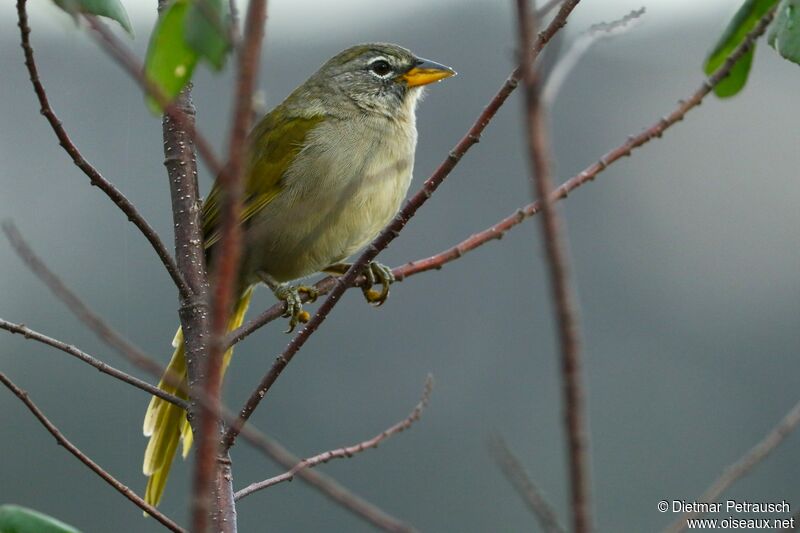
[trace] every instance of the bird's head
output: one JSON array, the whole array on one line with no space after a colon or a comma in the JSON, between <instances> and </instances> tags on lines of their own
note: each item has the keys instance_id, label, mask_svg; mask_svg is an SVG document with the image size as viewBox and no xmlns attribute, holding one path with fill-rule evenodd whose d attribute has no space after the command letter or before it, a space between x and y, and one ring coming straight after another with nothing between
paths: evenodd
<instances>
[{"instance_id":1,"label":"bird's head","mask_svg":"<svg viewBox=\"0 0 800 533\"><path fill-rule=\"evenodd\" d=\"M366 113L377 113L392 118L405 113L412 112L423 87L456 74L451 68L435 62L417 57L410 51L398 45L383 43L370 43L353 46L341 52L326 62L312 78L314 84L325 89L329 96L336 100L344 98Z\"/></svg>"}]
</instances>

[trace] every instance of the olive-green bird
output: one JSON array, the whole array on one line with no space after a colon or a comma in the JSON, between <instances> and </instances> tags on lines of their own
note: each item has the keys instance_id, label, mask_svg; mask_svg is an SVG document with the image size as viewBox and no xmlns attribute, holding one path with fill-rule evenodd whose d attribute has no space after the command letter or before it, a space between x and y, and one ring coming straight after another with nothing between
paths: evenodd
<instances>
[{"instance_id":1,"label":"olive-green bird","mask_svg":"<svg viewBox=\"0 0 800 533\"><path fill-rule=\"evenodd\" d=\"M257 124L249 136L242 218L244 246L238 282L238 298L228 329L241 326L255 285L264 281L287 306L286 316L290 318L290 329L309 316L302 309L300 292L316 297L312 287L294 286L288 283L318 272L341 273L348 267L341 262L372 240L397 212L411 182L417 136L415 111L423 86L456 74L451 68L415 56L409 50L393 44L376 43L353 46L333 57ZM144 456L143 471L149 477L144 500L155 506L160 502L180 438L183 442L182 453L186 458L192 443L192 430L182 409L153 396L144 419L143 432L150 439ZM220 189L215 185L203 205L203 228L207 259L212 260L220 234ZM373 262L365 271L370 285L362 289L368 301L379 306L386 298L393 278L388 268ZM186 378L183 336L180 328L173 342L175 349L167 371ZM159 388L182 397L177 388L161 380ZM229 350L224 356L223 373L232 357ZM369 288L380 281L382 291Z\"/></svg>"}]
</instances>

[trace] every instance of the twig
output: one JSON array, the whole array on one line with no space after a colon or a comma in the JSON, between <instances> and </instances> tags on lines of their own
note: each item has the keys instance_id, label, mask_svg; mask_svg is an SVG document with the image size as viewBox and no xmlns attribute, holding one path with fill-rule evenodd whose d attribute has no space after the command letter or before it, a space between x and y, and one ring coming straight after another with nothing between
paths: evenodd
<instances>
[{"instance_id":1,"label":"twig","mask_svg":"<svg viewBox=\"0 0 800 533\"><path fill-rule=\"evenodd\" d=\"M726 77L737 60L748 50L752 43L766 29L765 24L758 34L753 33L746 38L741 47L732 52L727 61L692 94L685 100L681 100L677 108L638 134L630 137L623 143L604 154L599 160L566 181L551 193L552 202L564 200L574 190L592 181L612 164L655 138L660 138L665 130L682 120L687 113L699 105L705 97L720 81ZM401 281L414 275L432 270L439 270L445 265L462 257L467 253L491 241L502 239L507 232L524 221L538 214L541 209L541 201L536 201L520 208L491 226L474 234L455 245L429 257L415 260L394 268L393 273L397 280ZM235 344L282 314L284 305L280 303L272 306L238 329L230 333L227 339L229 344ZM336 283L334 278L326 277L315 285L321 295L329 293ZM365 280L360 276L353 285L358 285Z\"/></svg>"},{"instance_id":2,"label":"twig","mask_svg":"<svg viewBox=\"0 0 800 533\"><path fill-rule=\"evenodd\" d=\"M373 504L358 496L329 476L317 470L304 469L297 472L296 476L316 489L331 500L360 518L372 524L383 531L399 533L412 533L416 531L414 527L395 518ZM262 434L252 436L252 442L261 450L283 467L290 469L302 460L284 448L280 443ZM241 437L246 437L251 428L249 425L242 428Z\"/></svg>"},{"instance_id":3,"label":"twig","mask_svg":"<svg viewBox=\"0 0 800 533\"><path fill-rule=\"evenodd\" d=\"M173 532L185 532L182 528L154 507L148 504L132 490L115 478L91 459L67 439L31 400L26 392L14 384L4 373L0 372L0 380L13 394L19 398L39 421L56 440L63 447L125 497Z\"/></svg>"},{"instance_id":4,"label":"twig","mask_svg":"<svg viewBox=\"0 0 800 533\"><path fill-rule=\"evenodd\" d=\"M161 108L183 127L193 140L198 152L202 157L212 174L217 175L221 172L222 167L215 155L210 143L206 139L196 128L194 123L183 122L184 118L182 113L176 111L175 103L171 103L159 86L145 76L143 66L136 56L100 21L96 17L88 15L82 15L93 31L92 35L102 50L108 53L129 75L143 90L146 94L155 100Z\"/></svg>"},{"instance_id":5,"label":"twig","mask_svg":"<svg viewBox=\"0 0 800 533\"><path fill-rule=\"evenodd\" d=\"M554 509L528 475L520 462L508 447L505 441L500 436L496 436L489 441L490 452L496 463L508 481L527 505L539 522L542 529L547 533L564 533L565 529L560 523Z\"/></svg>"},{"instance_id":6,"label":"twig","mask_svg":"<svg viewBox=\"0 0 800 533\"><path fill-rule=\"evenodd\" d=\"M104 342L113 348L134 365L156 376L161 375L164 369L147 355L119 335L104 321L87 307L35 254L24 240L15 226L9 221L3 221L2 229L15 251L30 269L48 288L59 299L94 333Z\"/></svg>"},{"instance_id":7,"label":"twig","mask_svg":"<svg viewBox=\"0 0 800 533\"><path fill-rule=\"evenodd\" d=\"M792 408L777 425L766 434L763 439L754 446L736 462L726 468L720 477L714 481L696 501L702 503L709 503L717 501L721 495L737 481L746 475L774 451L800 424L800 401L792 407ZM677 533L683 531L687 528L687 520L700 517L705 513L697 511L685 513L664 531L668 533Z\"/></svg>"},{"instance_id":8,"label":"twig","mask_svg":"<svg viewBox=\"0 0 800 533\"><path fill-rule=\"evenodd\" d=\"M588 438L580 346L579 320L569 270L563 226L550 195L553 188L551 174L549 136L543 104L540 98L540 85L530 52L532 40L533 26L528 0L518 0L519 46L523 81L525 85L525 94L527 141L532 173L531 177L534 197L542 200L542 229L553 298L558 327L561 358L563 405L566 426L571 500L572 526L576 533L590 532L592 528L590 491Z\"/></svg>"},{"instance_id":9,"label":"twig","mask_svg":"<svg viewBox=\"0 0 800 533\"><path fill-rule=\"evenodd\" d=\"M617 20L595 24L576 38L565 53L560 57L544 83L542 93L542 99L547 107L551 107L557 96L564 82L570 73L592 46L602 40L622 34L632 28L647 11L643 7L638 10L634 10Z\"/></svg>"},{"instance_id":10,"label":"twig","mask_svg":"<svg viewBox=\"0 0 800 533\"><path fill-rule=\"evenodd\" d=\"M140 379L130 375L97 359L73 346L33 330L24 325L10 322L0 318L0 328L15 334L19 334L28 339L34 340L62 351L94 367L99 371L131 385L185 409L187 408L187 402L152 385Z\"/></svg>"},{"instance_id":11,"label":"twig","mask_svg":"<svg viewBox=\"0 0 800 533\"><path fill-rule=\"evenodd\" d=\"M231 131L229 137L227 164L218 178L222 199L221 213L222 221L220 249L214 253L213 299L211 329L211 349L207 357L205 382L201 383L205 396L218 405L220 395L225 336L234 299L240 298L238 279L242 235L241 224L241 201L244 187L242 182L245 156L246 140L252 117L252 96L255 88L266 18L266 0L251 0L247 10L243 43L238 55L238 72ZM218 530L229 521L227 517L234 513L234 502L219 497L224 487L213 488L213 481L225 481L224 477L215 475L216 459L219 442L217 436L218 422L211 409L202 408L200 418L193 484L192 530L205 532L210 510ZM217 493L218 506L212 509L212 493ZM231 477L228 477L226 487L232 495Z\"/></svg>"},{"instance_id":12,"label":"twig","mask_svg":"<svg viewBox=\"0 0 800 533\"><path fill-rule=\"evenodd\" d=\"M354 445L324 452L301 461L296 464L287 472L259 482L253 483L235 493L235 497L237 501L253 493L267 488L285 481L290 481L302 470L312 468L322 463L326 463L333 459L348 458L369 448L376 448L380 443L394 435L407 429L421 417L423 411L428 404L433 385L433 378L430 374L426 380L423 394L420 401L406 418L390 427L372 438Z\"/></svg>"},{"instance_id":13,"label":"twig","mask_svg":"<svg viewBox=\"0 0 800 533\"><path fill-rule=\"evenodd\" d=\"M230 17L229 24L230 28L229 33L231 36L232 47L235 51L239 47L241 38L239 30L239 16L238 9L236 5L236 0L230 0L228 1Z\"/></svg>"},{"instance_id":14,"label":"twig","mask_svg":"<svg viewBox=\"0 0 800 533\"><path fill-rule=\"evenodd\" d=\"M40 80L29 36L31 32L28 22L26 7L26 0L17 0L18 24L20 29L21 43L25 58L25 62L34 91L39 101L41 113L47 120L63 148L71 158L74 164L84 172L92 185L96 186L107 195L138 229L150 243L183 297L188 297L190 293L189 287L181 276L176 264L156 232L127 198L93 166L85 159L66 132L50 104L44 87Z\"/></svg>"},{"instance_id":15,"label":"twig","mask_svg":"<svg viewBox=\"0 0 800 533\"><path fill-rule=\"evenodd\" d=\"M517 85L519 78L519 69L515 69L472 126L447 157L426 181L421 189L408 201L395 218L373 241L342 277L337 279L336 284L310 321L290 342L286 349L277 358L275 362L248 399L240 412L240 420L230 427L223 442L230 447L239 431L249 418L283 370L308 339L319 327L347 289L352 285L365 266L396 237L419 208L425 203L458 163L467 151L478 142L482 132ZM566 22L568 15L580 0L566 0L553 20L544 31L540 33L534 45L532 55L536 58L544 46Z\"/></svg>"}]
</instances>

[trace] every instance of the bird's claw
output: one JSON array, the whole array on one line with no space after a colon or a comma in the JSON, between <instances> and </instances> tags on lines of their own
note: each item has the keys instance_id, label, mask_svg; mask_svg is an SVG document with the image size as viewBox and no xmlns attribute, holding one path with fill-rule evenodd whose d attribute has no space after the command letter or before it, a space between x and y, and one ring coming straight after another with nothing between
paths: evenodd
<instances>
[{"instance_id":1,"label":"bird's claw","mask_svg":"<svg viewBox=\"0 0 800 533\"><path fill-rule=\"evenodd\" d=\"M363 272L366 278L366 282L361 288L363 294L368 303L377 307L382 305L388 297L391 283L396 280L391 268L376 262L372 262L367 265ZM376 290L372 288L376 283L380 283L381 287L380 291Z\"/></svg>"},{"instance_id":2,"label":"bird's claw","mask_svg":"<svg viewBox=\"0 0 800 533\"><path fill-rule=\"evenodd\" d=\"M303 309L302 294L306 295L309 302L315 301L319 295L319 291L314 286L293 286L286 284L281 284L274 289L274 293L277 298L285 302L285 310L282 316L289 318L289 327L285 333L291 333L299 323L307 323L310 319L310 314Z\"/></svg>"}]
</instances>

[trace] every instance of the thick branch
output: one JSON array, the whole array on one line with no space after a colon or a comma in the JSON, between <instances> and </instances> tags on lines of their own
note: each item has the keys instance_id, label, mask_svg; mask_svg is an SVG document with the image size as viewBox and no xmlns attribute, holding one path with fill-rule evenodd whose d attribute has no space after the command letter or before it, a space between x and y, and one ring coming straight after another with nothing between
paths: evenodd
<instances>
[{"instance_id":1,"label":"thick branch","mask_svg":"<svg viewBox=\"0 0 800 533\"><path fill-rule=\"evenodd\" d=\"M115 478L86 455L66 438L31 400L26 392L18 387L4 374L0 371L0 380L13 394L19 398L39 421L56 440L64 448L121 494L170 530L176 532L185 532L182 528L154 507L150 505L128 487Z\"/></svg>"},{"instance_id":2,"label":"thick branch","mask_svg":"<svg viewBox=\"0 0 800 533\"><path fill-rule=\"evenodd\" d=\"M733 464L727 467L719 478L712 483L696 501L703 503L711 503L717 501L721 495L737 481L746 475L774 451L800 424L800 401L783 417L779 424L767 433L762 440L749 450L746 454ZM686 512L667 529L665 533L677 533L683 531L687 528L687 521L702 516L703 512Z\"/></svg>"},{"instance_id":3,"label":"thick branch","mask_svg":"<svg viewBox=\"0 0 800 533\"><path fill-rule=\"evenodd\" d=\"M424 204L455 167L467 151L479 141L480 135L517 85L519 78L519 69L515 69L472 126L447 157L426 181L423 186L405 205L395 218L367 248L345 274L337 280L336 284L311 320L292 340L275 362L248 399L240 413L240 421L231 427L225 437L225 445L231 446L242 425L244 425L283 370L308 339L319 327L347 289L352 286L358 276L366 265L394 240L420 207ZM533 47L532 55L534 59L545 45L566 22L568 15L580 0L567 0L546 30L540 33Z\"/></svg>"},{"instance_id":4,"label":"thick branch","mask_svg":"<svg viewBox=\"0 0 800 533\"><path fill-rule=\"evenodd\" d=\"M580 336L575 298L570 278L565 239L561 220L550 197L553 187L551 174L549 136L544 107L540 97L541 88L530 52L533 28L528 0L518 0L519 46L525 93L527 144L532 172L531 178L534 197L542 200L542 229L555 311L557 319L561 359L562 386L569 464L572 522L575 533L590 532L592 527L590 495L588 433L583 385L581 371Z\"/></svg>"},{"instance_id":5,"label":"thick branch","mask_svg":"<svg viewBox=\"0 0 800 533\"><path fill-rule=\"evenodd\" d=\"M73 346L35 331L21 324L12 323L0 318L0 328L15 334L19 334L28 339L34 340L62 351L94 367L99 371L131 385L185 409L187 408L187 402L152 385L140 379L130 375L99 360Z\"/></svg>"},{"instance_id":6,"label":"thick branch","mask_svg":"<svg viewBox=\"0 0 800 533\"><path fill-rule=\"evenodd\" d=\"M219 250L215 254L211 334L212 344L206 364L206 377L202 385L205 396L218 406L221 387L221 371L225 349L224 340L233 303L239 296L238 276L241 251L241 200L243 192L242 177L246 152L246 140L252 117L252 97L256 82L266 17L266 0L251 0L248 6L243 43L238 56L238 72L231 131L229 136L228 163L218 178L222 199L222 224ZM234 501L222 497L232 493L231 478L214 474L219 443L217 435L218 421L213 409L202 409L193 482L193 496L192 521L194 531L205 532L209 510L216 529L231 528L229 516L235 513ZM212 506L211 494L216 494L219 506ZM225 487L213 485L218 481L225 482Z\"/></svg>"},{"instance_id":7,"label":"thick branch","mask_svg":"<svg viewBox=\"0 0 800 533\"><path fill-rule=\"evenodd\" d=\"M296 464L287 472L259 482L253 483L235 493L235 497L237 501L253 493L283 482L292 480L300 471L311 468L334 459L343 458L348 458L367 449L375 448L382 442L394 435L407 429L421 417L423 411L428 404L433 385L433 379L430 374L426 380L423 394L420 401L406 418L383 431L374 437L354 445L324 452L301 461Z\"/></svg>"},{"instance_id":8,"label":"thick branch","mask_svg":"<svg viewBox=\"0 0 800 533\"><path fill-rule=\"evenodd\" d=\"M496 463L506 478L537 519L543 531L547 533L564 533L565 529L560 523L554 509L528 475L519 461L501 437L497 436L490 440L490 451Z\"/></svg>"},{"instance_id":9,"label":"thick branch","mask_svg":"<svg viewBox=\"0 0 800 533\"><path fill-rule=\"evenodd\" d=\"M29 40L30 28L27 21L26 0L17 0L18 20L21 37L21 45L24 53L26 66L36 95L39 101L41 114L45 117L53 130L61 145L70 157L75 165L82 170L89 179L91 184L103 191L140 231L149 242L162 262L183 297L188 297L190 293L189 287L180 274L176 264L157 234L135 207L114 185L103 177L98 170L86 160L67 134L60 120L52 109L43 85L40 81L32 47Z\"/></svg>"}]
</instances>

